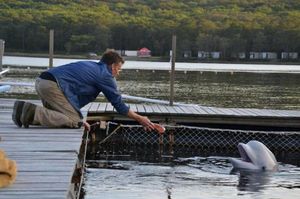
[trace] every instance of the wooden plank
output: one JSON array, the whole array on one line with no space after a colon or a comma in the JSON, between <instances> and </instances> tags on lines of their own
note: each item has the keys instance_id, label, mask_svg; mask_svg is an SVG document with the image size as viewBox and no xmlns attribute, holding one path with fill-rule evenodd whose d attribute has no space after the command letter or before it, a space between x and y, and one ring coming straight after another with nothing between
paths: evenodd
<instances>
[{"instance_id":1,"label":"wooden plank","mask_svg":"<svg viewBox=\"0 0 300 199\"><path fill-rule=\"evenodd\" d=\"M44 135L49 134L51 136L50 134L54 135L68 135L81 136L82 134L82 129L46 129L45 127L41 127L33 126L27 129L23 128L19 128L14 124L10 120L10 125L2 126L1 125L1 130L0 134L7 132L22 133L29 135L27 134L34 134L39 135L37 134Z\"/></svg>"},{"instance_id":2,"label":"wooden plank","mask_svg":"<svg viewBox=\"0 0 300 199\"><path fill-rule=\"evenodd\" d=\"M245 112L243 109L235 108L233 109L232 110L236 112L241 116L256 116L256 114L248 112Z\"/></svg>"},{"instance_id":3,"label":"wooden plank","mask_svg":"<svg viewBox=\"0 0 300 199\"><path fill-rule=\"evenodd\" d=\"M208 113L200 106L196 106L194 107L198 112L198 114L203 115L207 115Z\"/></svg>"},{"instance_id":4,"label":"wooden plank","mask_svg":"<svg viewBox=\"0 0 300 199\"><path fill-rule=\"evenodd\" d=\"M16 183L12 186L5 188L6 192L9 191L19 191L21 190L26 191L24 190L31 191L29 190L36 191L40 191L44 190L48 191L52 190L53 191L63 191L67 192L67 191L69 187L65 185L67 184L66 183L62 183L59 182L55 183L34 183L26 184L28 183L22 184ZM2 194L2 189L1 191L1 196ZM62 198L64 198L63 195Z\"/></svg>"},{"instance_id":5,"label":"wooden plank","mask_svg":"<svg viewBox=\"0 0 300 199\"><path fill-rule=\"evenodd\" d=\"M186 110L186 106L178 106L179 109L180 107L181 113L182 114L190 114L190 112L187 108Z\"/></svg>"},{"instance_id":6,"label":"wooden plank","mask_svg":"<svg viewBox=\"0 0 300 199\"><path fill-rule=\"evenodd\" d=\"M39 191L28 191L24 190L26 191L9 192L8 194L5 192L2 193L2 195L0 195L0 199L14 199L18 198L27 199L42 199L40 198L47 199L61 199L63 194L66 195L66 193L65 192L61 193L57 191L49 191L45 190Z\"/></svg>"},{"instance_id":7,"label":"wooden plank","mask_svg":"<svg viewBox=\"0 0 300 199\"><path fill-rule=\"evenodd\" d=\"M224 114L224 115L228 116L232 115L237 116L240 114L236 112L231 108L219 108L219 110L221 110Z\"/></svg>"},{"instance_id":8,"label":"wooden plank","mask_svg":"<svg viewBox=\"0 0 300 199\"><path fill-rule=\"evenodd\" d=\"M206 113L207 111L207 114L211 114L214 115L217 113L214 111L209 107L202 107L202 111L203 109Z\"/></svg>"},{"instance_id":9,"label":"wooden plank","mask_svg":"<svg viewBox=\"0 0 300 199\"><path fill-rule=\"evenodd\" d=\"M94 113L96 113L99 105L99 103L97 103L93 102L92 104L91 102L91 105L89 109L89 112Z\"/></svg>"},{"instance_id":10,"label":"wooden plank","mask_svg":"<svg viewBox=\"0 0 300 199\"><path fill-rule=\"evenodd\" d=\"M158 105L153 105L151 106L153 111L155 112L153 113L160 114L161 112L161 111L158 107Z\"/></svg>"},{"instance_id":11,"label":"wooden plank","mask_svg":"<svg viewBox=\"0 0 300 199\"><path fill-rule=\"evenodd\" d=\"M1 133L0 131L0 135L10 138L10 137L17 138L19 137L20 139L23 138L28 138L26 139L35 138L56 138L56 140L58 135L59 135L63 138L69 139L76 138L77 140L83 136L81 135L83 134L62 133L64 132L54 134L50 134L34 132L29 132L25 134L19 131L11 130L13 129L9 129L5 128L7 129L3 129ZM59 141L63 140L64 139L59 139Z\"/></svg>"},{"instance_id":12,"label":"wooden plank","mask_svg":"<svg viewBox=\"0 0 300 199\"><path fill-rule=\"evenodd\" d=\"M97 112L105 112L106 108L108 103L100 103L98 107Z\"/></svg>"},{"instance_id":13,"label":"wooden plank","mask_svg":"<svg viewBox=\"0 0 300 199\"><path fill-rule=\"evenodd\" d=\"M11 150L17 151L15 150L24 151L74 151L75 153L75 149L80 147L80 143L68 142L61 141L59 144L56 142L48 142L47 145L45 143L41 142L23 142L25 141L15 142L11 141L9 142L2 142L0 143L0 147L7 150L8 151L13 151Z\"/></svg>"},{"instance_id":14,"label":"wooden plank","mask_svg":"<svg viewBox=\"0 0 300 199\"><path fill-rule=\"evenodd\" d=\"M288 114L289 116L294 117L300 117L300 111L290 110L279 110L282 111Z\"/></svg>"},{"instance_id":15,"label":"wooden plank","mask_svg":"<svg viewBox=\"0 0 300 199\"><path fill-rule=\"evenodd\" d=\"M6 152L7 157L12 158L10 159L25 160L72 160L77 159L77 155L74 153L65 153L61 152L57 153L53 152L26 152L28 151L23 152L17 151L19 152L7 151Z\"/></svg>"},{"instance_id":16,"label":"wooden plank","mask_svg":"<svg viewBox=\"0 0 300 199\"><path fill-rule=\"evenodd\" d=\"M137 112L140 113L144 114L146 112L144 106L142 104L138 104L136 105L137 109Z\"/></svg>"},{"instance_id":17,"label":"wooden plank","mask_svg":"<svg viewBox=\"0 0 300 199\"><path fill-rule=\"evenodd\" d=\"M80 109L82 110L80 111L84 111L85 112L89 110L92 104L93 103L89 103Z\"/></svg>"},{"instance_id":18,"label":"wooden plank","mask_svg":"<svg viewBox=\"0 0 300 199\"><path fill-rule=\"evenodd\" d=\"M165 107L168 111L169 113L173 114L177 114L177 112L174 108L174 106L165 106Z\"/></svg>"},{"instance_id":19,"label":"wooden plank","mask_svg":"<svg viewBox=\"0 0 300 199\"><path fill-rule=\"evenodd\" d=\"M109 112L114 112L114 107L110 104L112 103L107 103L106 110L104 111Z\"/></svg>"},{"instance_id":20,"label":"wooden plank","mask_svg":"<svg viewBox=\"0 0 300 199\"><path fill-rule=\"evenodd\" d=\"M212 111L216 113L214 114L220 115L224 115L224 111L223 113L222 109L214 107L209 107L207 108L211 110Z\"/></svg>"},{"instance_id":21,"label":"wooden plank","mask_svg":"<svg viewBox=\"0 0 300 199\"><path fill-rule=\"evenodd\" d=\"M158 105L158 107L160 111L160 113L166 114L170 113L169 112L166 107L165 105Z\"/></svg>"},{"instance_id":22,"label":"wooden plank","mask_svg":"<svg viewBox=\"0 0 300 199\"><path fill-rule=\"evenodd\" d=\"M1 135L2 139L2 141L10 142L11 141L28 141L30 138L30 142L58 142L56 143L65 142L74 142L78 141L78 138L70 137L65 137L66 141L61 140L57 140L57 138L56 137L52 137L52 138L40 136L40 137L24 137L16 136L18 137L9 136L11 137Z\"/></svg>"},{"instance_id":23,"label":"wooden plank","mask_svg":"<svg viewBox=\"0 0 300 199\"><path fill-rule=\"evenodd\" d=\"M183 113L180 107L179 106L175 106L173 107L177 114L182 114Z\"/></svg>"},{"instance_id":24,"label":"wooden plank","mask_svg":"<svg viewBox=\"0 0 300 199\"><path fill-rule=\"evenodd\" d=\"M237 117L241 115L241 112L237 110L239 109L234 108L229 108L229 109L235 117L236 115ZM255 115L257 113L255 113L252 111ZM243 114L244 114L244 113L243 112Z\"/></svg>"},{"instance_id":25,"label":"wooden plank","mask_svg":"<svg viewBox=\"0 0 300 199\"><path fill-rule=\"evenodd\" d=\"M148 113L153 113L154 112L152 108L152 106L148 105L144 105L145 112Z\"/></svg>"},{"instance_id":26,"label":"wooden plank","mask_svg":"<svg viewBox=\"0 0 300 199\"><path fill-rule=\"evenodd\" d=\"M238 114L230 109L222 108L217 108L217 110L221 112L224 116L233 115L238 115Z\"/></svg>"},{"instance_id":27,"label":"wooden plank","mask_svg":"<svg viewBox=\"0 0 300 199\"><path fill-rule=\"evenodd\" d=\"M186 109L190 111L190 114L196 114L194 115L198 114L198 111L194 108L191 106L187 106Z\"/></svg>"},{"instance_id":28,"label":"wooden plank","mask_svg":"<svg viewBox=\"0 0 300 199\"><path fill-rule=\"evenodd\" d=\"M261 109L259 112L259 116L264 117L272 116L275 114L273 114L267 110Z\"/></svg>"},{"instance_id":29,"label":"wooden plank","mask_svg":"<svg viewBox=\"0 0 300 199\"><path fill-rule=\"evenodd\" d=\"M59 171L51 171L48 176L40 175L28 175L31 174L37 173L42 174L47 173L49 172L42 171L39 171L35 172L20 172L20 176L17 176L17 180L15 182L11 187L12 187L12 189L16 189L21 186L26 186L26 184L36 184L34 183L44 184L44 186L51 183L56 180L58 180L55 182L59 182L64 184L62 188L65 187L67 188L70 182L69 175L65 175L64 176L65 172ZM59 186L55 185L51 186L53 187L60 188ZM10 191L11 189L7 189L7 191ZM22 175L26 173L27 175ZM58 175L58 174L62 174L63 175ZM54 173L57 172L57 174ZM29 177L32 176L32 178Z\"/></svg>"},{"instance_id":30,"label":"wooden plank","mask_svg":"<svg viewBox=\"0 0 300 199\"><path fill-rule=\"evenodd\" d=\"M130 108L132 111L137 112L137 109L136 104L128 104Z\"/></svg>"},{"instance_id":31,"label":"wooden plank","mask_svg":"<svg viewBox=\"0 0 300 199\"><path fill-rule=\"evenodd\" d=\"M277 110L269 110L275 115L273 116L282 117L290 117L291 116L288 112Z\"/></svg>"}]
</instances>

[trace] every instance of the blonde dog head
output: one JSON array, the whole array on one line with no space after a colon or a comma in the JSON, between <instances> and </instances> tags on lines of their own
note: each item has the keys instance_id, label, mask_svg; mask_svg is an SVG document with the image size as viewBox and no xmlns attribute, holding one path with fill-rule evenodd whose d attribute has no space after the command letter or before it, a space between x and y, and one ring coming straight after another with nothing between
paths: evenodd
<instances>
[{"instance_id":1,"label":"blonde dog head","mask_svg":"<svg viewBox=\"0 0 300 199\"><path fill-rule=\"evenodd\" d=\"M9 186L10 185L15 181L17 173L17 167L16 162L11 160L7 159L5 154L4 151L0 150L0 188L3 187Z\"/></svg>"}]
</instances>

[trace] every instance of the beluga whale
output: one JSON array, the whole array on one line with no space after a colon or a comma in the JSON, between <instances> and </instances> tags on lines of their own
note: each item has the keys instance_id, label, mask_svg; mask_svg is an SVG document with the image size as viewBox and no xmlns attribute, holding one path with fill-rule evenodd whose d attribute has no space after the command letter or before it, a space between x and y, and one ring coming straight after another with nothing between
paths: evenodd
<instances>
[{"instance_id":1,"label":"beluga whale","mask_svg":"<svg viewBox=\"0 0 300 199\"><path fill-rule=\"evenodd\" d=\"M243 169L247 170L264 171L276 171L278 167L278 164L276 159L273 153L262 143L258 141L254 140L247 142L247 144L241 143L238 144L238 150L240 154L241 158L239 159L235 158L231 158L229 159L232 164L234 169Z\"/></svg>"}]
</instances>

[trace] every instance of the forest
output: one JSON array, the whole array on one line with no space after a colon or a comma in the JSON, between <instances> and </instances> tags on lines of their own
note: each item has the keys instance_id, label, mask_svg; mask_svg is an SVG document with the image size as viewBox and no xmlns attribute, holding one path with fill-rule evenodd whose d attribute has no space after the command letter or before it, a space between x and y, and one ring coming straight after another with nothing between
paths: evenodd
<instances>
[{"instance_id":1,"label":"forest","mask_svg":"<svg viewBox=\"0 0 300 199\"><path fill-rule=\"evenodd\" d=\"M15 52L48 52L49 29L55 29L55 51L64 54L72 54L90 52L102 53L108 48L124 50L135 50L145 47L151 50L153 56L168 56L171 48L171 41L173 33L177 35L177 53L179 54L189 49L196 57L198 51L217 51L222 52L222 59L228 59L234 54L245 51L247 56L250 51L261 52L300 52L300 0L168 0L46 0L8 0L0 0L0 38L5 40L6 51Z\"/></svg>"}]
</instances>

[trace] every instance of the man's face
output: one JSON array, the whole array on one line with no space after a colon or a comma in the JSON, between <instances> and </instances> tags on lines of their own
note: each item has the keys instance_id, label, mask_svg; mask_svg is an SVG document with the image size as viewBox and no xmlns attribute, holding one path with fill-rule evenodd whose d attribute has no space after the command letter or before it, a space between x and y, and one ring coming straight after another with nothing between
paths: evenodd
<instances>
[{"instance_id":1,"label":"man's face","mask_svg":"<svg viewBox=\"0 0 300 199\"><path fill-rule=\"evenodd\" d=\"M120 63L113 63L112 66L112 74L115 78L116 77L120 74L119 73L121 70L122 64L123 66L122 62L118 62Z\"/></svg>"}]
</instances>

